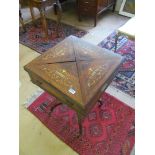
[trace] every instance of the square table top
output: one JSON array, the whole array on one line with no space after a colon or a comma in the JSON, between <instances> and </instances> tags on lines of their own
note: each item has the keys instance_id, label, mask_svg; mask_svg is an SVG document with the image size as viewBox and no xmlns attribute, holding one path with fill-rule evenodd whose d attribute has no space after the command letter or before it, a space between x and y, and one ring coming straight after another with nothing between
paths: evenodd
<instances>
[{"instance_id":1,"label":"square table top","mask_svg":"<svg viewBox=\"0 0 155 155\"><path fill-rule=\"evenodd\" d=\"M119 55L99 47L91 44L76 37L70 36L65 39L61 42L38 57L25 66L25 70L36 75L51 86L58 90L73 103L78 105L81 109L85 109L90 105L94 104L93 101L94 96L102 92L106 84L109 79L118 68L123 60L123 57Z\"/></svg>"}]
</instances>

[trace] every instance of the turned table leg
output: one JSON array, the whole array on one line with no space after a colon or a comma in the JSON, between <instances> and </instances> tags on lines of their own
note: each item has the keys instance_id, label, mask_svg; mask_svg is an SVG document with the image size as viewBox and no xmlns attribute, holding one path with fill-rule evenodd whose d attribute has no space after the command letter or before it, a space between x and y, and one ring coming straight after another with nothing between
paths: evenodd
<instances>
[{"instance_id":1,"label":"turned table leg","mask_svg":"<svg viewBox=\"0 0 155 155\"><path fill-rule=\"evenodd\" d=\"M55 10L56 9L55 12L56 10L57 16L57 31L56 29L57 33L57 36L59 36L59 28L61 23L62 13L62 8L60 3L59 0L56 0ZM57 10L57 9L58 9L59 10Z\"/></svg>"},{"instance_id":2,"label":"turned table leg","mask_svg":"<svg viewBox=\"0 0 155 155\"><path fill-rule=\"evenodd\" d=\"M48 29L45 15L45 9L43 8L39 8L40 13L42 22L43 28L45 35L45 36L48 40Z\"/></svg>"},{"instance_id":3,"label":"turned table leg","mask_svg":"<svg viewBox=\"0 0 155 155\"><path fill-rule=\"evenodd\" d=\"M30 4L29 6L32 19L32 20L35 25L35 20L34 11L32 5Z\"/></svg>"}]
</instances>

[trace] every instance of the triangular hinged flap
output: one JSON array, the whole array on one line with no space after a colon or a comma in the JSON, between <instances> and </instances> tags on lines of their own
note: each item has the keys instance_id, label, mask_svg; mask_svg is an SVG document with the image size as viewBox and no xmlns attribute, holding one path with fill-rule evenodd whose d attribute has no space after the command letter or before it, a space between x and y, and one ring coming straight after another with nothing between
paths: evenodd
<instances>
[{"instance_id":1,"label":"triangular hinged flap","mask_svg":"<svg viewBox=\"0 0 155 155\"><path fill-rule=\"evenodd\" d=\"M105 59L110 57L110 55L113 55L112 52L107 51L102 48L92 44L83 40L79 38L72 37L75 41L73 43L73 47L75 52L76 58L76 60L82 60L80 61L85 60L90 61L96 59Z\"/></svg>"},{"instance_id":2,"label":"triangular hinged flap","mask_svg":"<svg viewBox=\"0 0 155 155\"><path fill-rule=\"evenodd\" d=\"M67 62L65 63L45 64L43 64L37 65L36 63L34 67L33 65L32 71L38 75L45 81L46 81L53 86L59 90L64 94L68 96L73 99L74 99L74 101L82 105L83 102L81 94L81 89L80 87L78 75L76 62Z\"/></svg>"},{"instance_id":3,"label":"triangular hinged flap","mask_svg":"<svg viewBox=\"0 0 155 155\"><path fill-rule=\"evenodd\" d=\"M81 91L83 95L84 103L87 104L92 98L97 91L102 88L108 79L112 74L117 67L118 67L119 63L116 61L112 61L109 59L107 59L103 61L102 60L84 61L80 61L77 63L78 67L79 77L81 87Z\"/></svg>"},{"instance_id":4,"label":"triangular hinged flap","mask_svg":"<svg viewBox=\"0 0 155 155\"><path fill-rule=\"evenodd\" d=\"M42 54L42 55L37 58L36 58L34 62L37 63L53 63L64 62L75 61L75 58L73 46L72 42L69 41L69 38L68 38L64 40L52 48L51 48L46 52Z\"/></svg>"}]
</instances>

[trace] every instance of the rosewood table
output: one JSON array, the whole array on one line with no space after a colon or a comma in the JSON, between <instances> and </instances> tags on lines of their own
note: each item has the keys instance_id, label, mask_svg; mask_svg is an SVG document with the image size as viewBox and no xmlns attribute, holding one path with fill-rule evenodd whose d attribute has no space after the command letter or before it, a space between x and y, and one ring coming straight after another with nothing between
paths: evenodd
<instances>
[{"instance_id":1,"label":"rosewood table","mask_svg":"<svg viewBox=\"0 0 155 155\"><path fill-rule=\"evenodd\" d=\"M99 47L91 44L76 37L70 36L65 39L61 42L29 63L24 67L29 74L33 83L37 85L54 96L60 101L76 111L77 113L79 123L80 133L82 133L82 122L89 112L99 99L101 95L110 83L122 62L123 61L123 57L119 55Z\"/></svg>"}]
</instances>

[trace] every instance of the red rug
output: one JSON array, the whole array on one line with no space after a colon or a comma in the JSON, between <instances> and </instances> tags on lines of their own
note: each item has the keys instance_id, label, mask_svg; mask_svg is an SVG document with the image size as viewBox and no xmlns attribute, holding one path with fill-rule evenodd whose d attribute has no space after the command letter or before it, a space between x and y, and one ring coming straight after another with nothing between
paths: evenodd
<instances>
[{"instance_id":1,"label":"red rug","mask_svg":"<svg viewBox=\"0 0 155 155\"><path fill-rule=\"evenodd\" d=\"M87 118L83 121L83 135L78 138L76 136L79 131L77 120L77 116L76 113L65 105L61 105L55 108L51 115L48 114L51 106L55 105L58 101L52 96L45 92L37 98L28 108L45 126L73 149L80 155L129 155L133 147L135 139L134 130L135 132L134 124L134 120L135 120L134 116L135 112L134 109L130 108L120 101L106 93L103 94L102 97L104 100L103 106L99 107L97 103L96 105L89 114Z\"/></svg>"}]
</instances>

